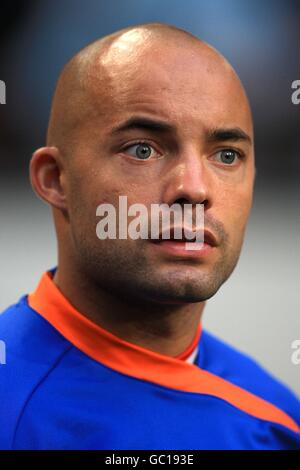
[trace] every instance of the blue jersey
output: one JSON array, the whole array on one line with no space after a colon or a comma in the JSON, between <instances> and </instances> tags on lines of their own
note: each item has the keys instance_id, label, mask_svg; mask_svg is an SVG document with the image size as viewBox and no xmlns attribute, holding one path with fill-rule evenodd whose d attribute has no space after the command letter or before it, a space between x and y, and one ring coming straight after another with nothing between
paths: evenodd
<instances>
[{"instance_id":1,"label":"blue jersey","mask_svg":"<svg viewBox=\"0 0 300 470\"><path fill-rule=\"evenodd\" d=\"M151 351L121 339L95 324L74 308L52 281L53 271L44 273L35 291L7 309L0 317L0 338L6 346L6 364L0 365L0 449L92 449L119 450L158 449L163 450L182 449L300 449L300 403L293 393L271 376L254 361L203 330L198 343L198 355L194 364Z\"/></svg>"}]
</instances>

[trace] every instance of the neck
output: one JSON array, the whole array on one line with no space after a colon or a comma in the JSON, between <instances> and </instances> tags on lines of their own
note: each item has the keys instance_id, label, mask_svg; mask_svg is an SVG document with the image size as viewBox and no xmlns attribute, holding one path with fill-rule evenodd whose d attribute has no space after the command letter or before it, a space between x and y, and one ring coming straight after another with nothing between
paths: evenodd
<instances>
[{"instance_id":1,"label":"neck","mask_svg":"<svg viewBox=\"0 0 300 470\"><path fill-rule=\"evenodd\" d=\"M124 298L120 299L114 296L95 285L78 271L70 273L59 267L56 271L53 280L62 293L73 305L79 311L95 323L122 339L158 353L174 357L179 355L189 347L195 337L205 304L204 302L189 304L175 304L151 303L146 301L141 304L134 304Z\"/></svg>"}]
</instances>

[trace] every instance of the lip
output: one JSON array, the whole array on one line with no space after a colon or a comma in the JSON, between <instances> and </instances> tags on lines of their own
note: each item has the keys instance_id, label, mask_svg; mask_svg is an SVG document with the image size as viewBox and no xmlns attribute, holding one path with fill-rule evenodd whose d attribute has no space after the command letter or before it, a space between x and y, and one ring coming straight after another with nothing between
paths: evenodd
<instances>
[{"instance_id":1,"label":"lip","mask_svg":"<svg viewBox=\"0 0 300 470\"><path fill-rule=\"evenodd\" d=\"M167 240L153 244L157 249L168 254L176 257L195 258L201 258L207 256L213 252L216 249L210 245L205 243L201 244L202 245L200 249L187 249L186 246L194 244L194 242L190 243L170 240Z\"/></svg>"},{"instance_id":2,"label":"lip","mask_svg":"<svg viewBox=\"0 0 300 470\"><path fill-rule=\"evenodd\" d=\"M163 238L163 234L167 232L168 234L168 231L161 232L159 235L159 239L151 240L151 241L157 249L170 255L179 257L198 258L204 257L212 253L215 249L218 244L216 238L213 233L205 229L203 232L203 243L194 242L188 239L184 236L184 232L182 232L182 239L174 239L174 226L170 230L170 235L167 239ZM186 233L193 233L195 236L197 232L192 232L186 228Z\"/></svg>"},{"instance_id":3,"label":"lip","mask_svg":"<svg viewBox=\"0 0 300 470\"><path fill-rule=\"evenodd\" d=\"M172 227L164 230L159 233L158 239L152 239L151 241L154 243L161 243L164 241L171 241L183 243L183 242L194 243L192 240L192 236L195 238L196 235L204 233L202 239L204 243L209 245L213 247L217 246L217 241L215 235L207 229L201 230L192 231L188 228L184 227ZM181 231L181 238L175 238L175 228ZM185 235L188 234L187 238Z\"/></svg>"}]
</instances>

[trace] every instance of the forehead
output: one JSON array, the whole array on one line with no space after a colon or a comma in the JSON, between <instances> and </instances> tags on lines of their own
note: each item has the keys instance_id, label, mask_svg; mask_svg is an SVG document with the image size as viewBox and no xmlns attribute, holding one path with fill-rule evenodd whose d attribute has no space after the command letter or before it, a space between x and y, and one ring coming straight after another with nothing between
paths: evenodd
<instances>
[{"instance_id":1,"label":"forehead","mask_svg":"<svg viewBox=\"0 0 300 470\"><path fill-rule=\"evenodd\" d=\"M145 47L125 51L110 50L102 57L100 65L92 85L95 106L104 108L108 126L119 121L126 115L136 113L150 113L172 121L179 127L188 127L192 133L194 125L199 131L199 126L208 127L226 126L241 127L248 133L252 132L251 114L246 96L238 78L229 64L213 50L205 47L183 46L177 44L165 46L154 44L151 48Z\"/></svg>"}]
</instances>

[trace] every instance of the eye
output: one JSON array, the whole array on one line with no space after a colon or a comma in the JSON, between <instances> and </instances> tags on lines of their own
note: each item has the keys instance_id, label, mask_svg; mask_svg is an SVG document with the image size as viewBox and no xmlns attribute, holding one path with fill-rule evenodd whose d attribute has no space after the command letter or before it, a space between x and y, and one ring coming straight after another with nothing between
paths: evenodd
<instances>
[{"instance_id":1,"label":"eye","mask_svg":"<svg viewBox=\"0 0 300 470\"><path fill-rule=\"evenodd\" d=\"M145 142L137 142L137 143L127 146L123 151L127 153L133 157L139 160L148 160L154 156L152 155L156 153L153 147L149 144ZM131 149L130 151L128 150Z\"/></svg>"},{"instance_id":2,"label":"eye","mask_svg":"<svg viewBox=\"0 0 300 470\"><path fill-rule=\"evenodd\" d=\"M235 159L242 159L243 157L243 155L239 152L235 150L231 149L226 149L219 151L215 154L220 158L217 158L218 161L227 165L233 166L232 163L233 163L237 160Z\"/></svg>"}]
</instances>

